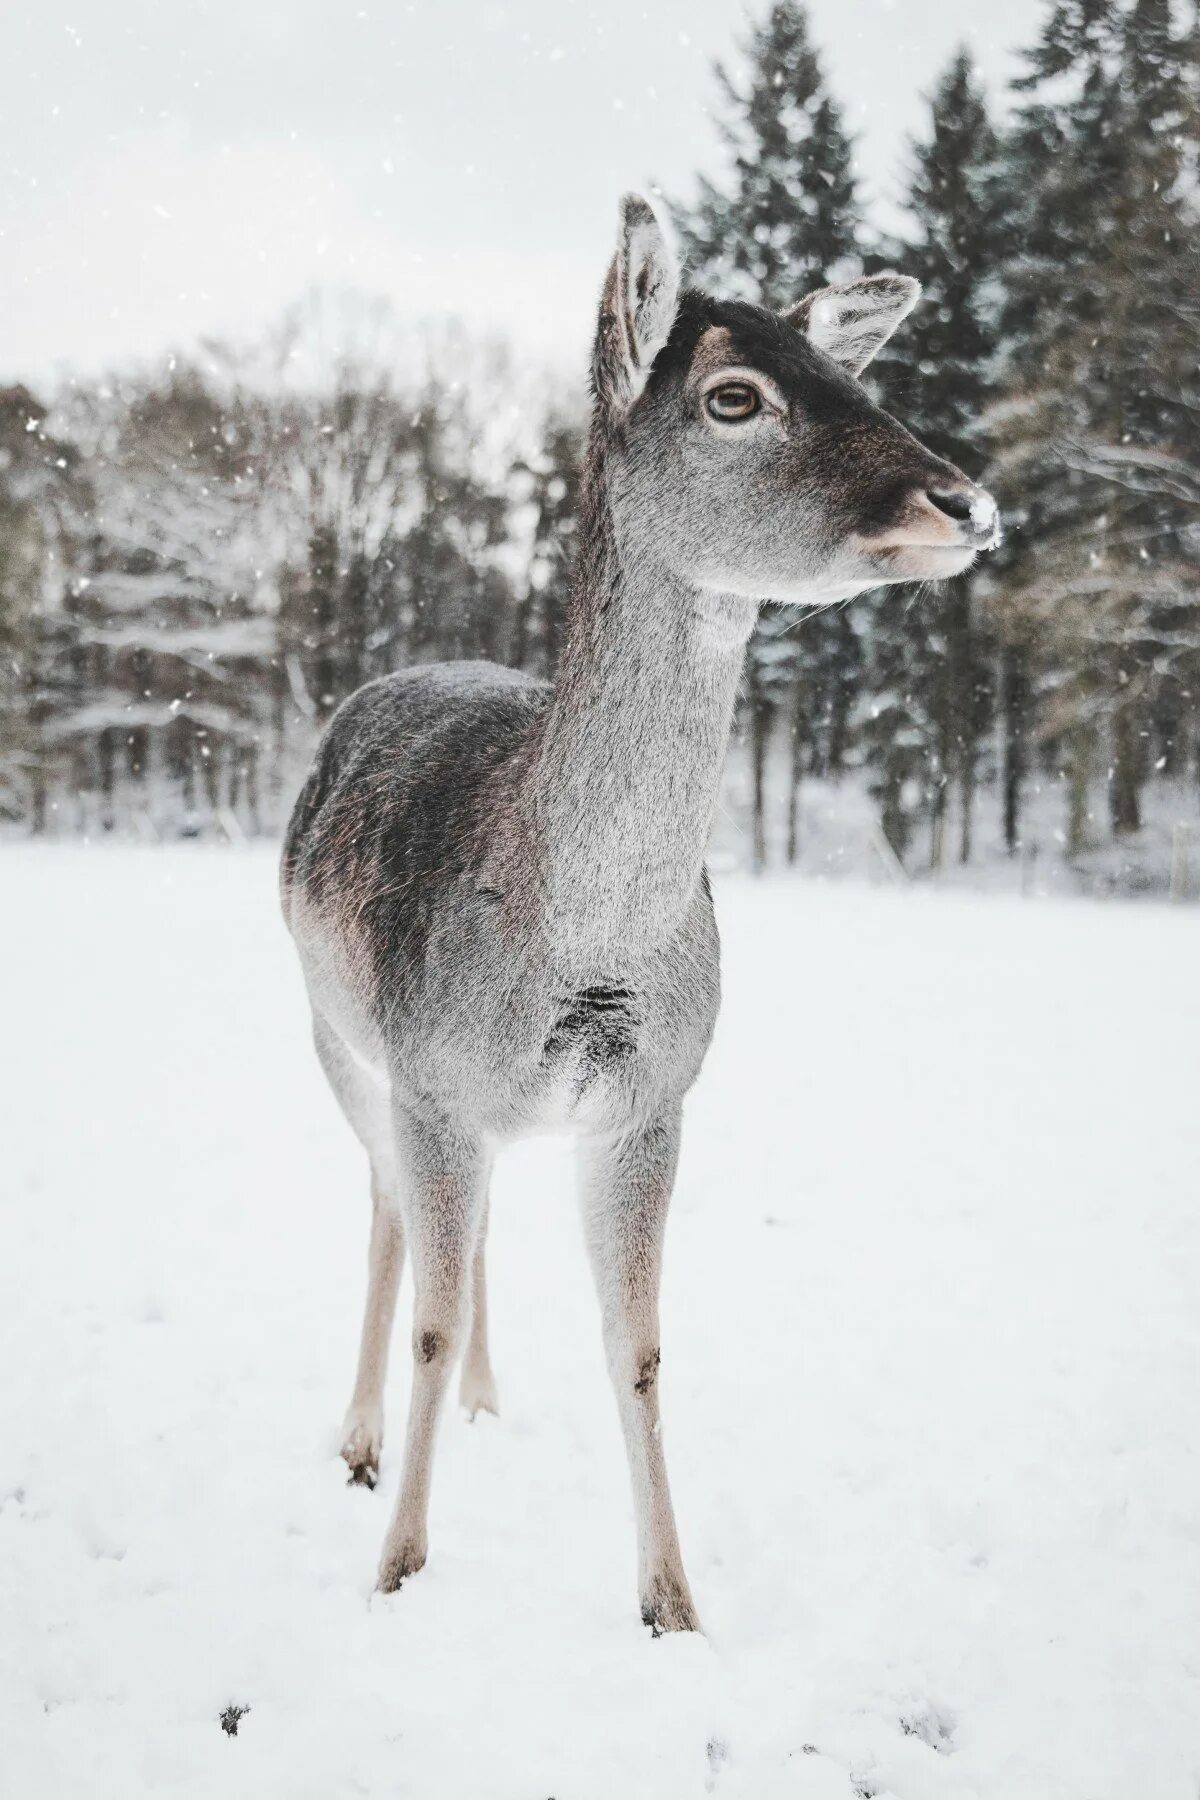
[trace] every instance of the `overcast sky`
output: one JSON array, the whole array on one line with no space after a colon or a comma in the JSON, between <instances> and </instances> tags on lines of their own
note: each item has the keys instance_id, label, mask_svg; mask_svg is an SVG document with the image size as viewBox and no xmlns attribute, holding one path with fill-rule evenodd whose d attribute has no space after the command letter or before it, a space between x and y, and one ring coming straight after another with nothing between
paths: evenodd
<instances>
[{"instance_id":1,"label":"overcast sky","mask_svg":"<svg viewBox=\"0 0 1200 1800\"><path fill-rule=\"evenodd\" d=\"M85 369L190 344L203 333L249 334L317 283L386 295L403 316L454 313L475 328L495 328L555 357L584 355L594 298L609 251L618 192L654 180L686 193L695 168L714 163L712 59L733 58L747 11L740 0L403 0L359 6L352 0L80 0L5 0L0 23L0 377L42 377L60 365ZM831 81L857 136L865 191L886 201L902 189L905 136L922 121L922 96L963 37L997 90L1012 71L1012 45L1028 39L1043 8L1037 0L811 0L810 13Z\"/></svg>"}]
</instances>

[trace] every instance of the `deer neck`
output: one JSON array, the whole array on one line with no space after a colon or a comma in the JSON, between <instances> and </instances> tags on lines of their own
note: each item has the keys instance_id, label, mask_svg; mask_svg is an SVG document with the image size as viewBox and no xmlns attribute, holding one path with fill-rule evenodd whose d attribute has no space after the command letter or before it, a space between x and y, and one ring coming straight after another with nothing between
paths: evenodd
<instances>
[{"instance_id":1,"label":"deer neck","mask_svg":"<svg viewBox=\"0 0 1200 1800\"><path fill-rule=\"evenodd\" d=\"M554 942L573 959L603 971L616 957L653 949L678 927L695 893L714 813L736 692L755 609L747 600L699 591L664 566L642 508L613 506L611 473L593 452L585 484L580 543L567 631L553 699L533 769L533 816L547 926Z\"/></svg>"}]
</instances>

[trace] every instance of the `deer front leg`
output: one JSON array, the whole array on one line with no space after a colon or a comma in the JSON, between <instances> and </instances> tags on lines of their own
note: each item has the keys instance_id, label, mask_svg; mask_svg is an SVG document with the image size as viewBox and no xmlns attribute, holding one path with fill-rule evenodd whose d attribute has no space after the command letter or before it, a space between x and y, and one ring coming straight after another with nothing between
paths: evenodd
<instances>
[{"instance_id":1,"label":"deer front leg","mask_svg":"<svg viewBox=\"0 0 1200 1800\"><path fill-rule=\"evenodd\" d=\"M472 1272L472 1296L470 1333L460 1380L459 1400L472 1419L480 1410L496 1415L499 1411L497 1391L490 1360L488 1340L485 1252L488 1217L486 1202L477 1235Z\"/></svg>"},{"instance_id":2,"label":"deer front leg","mask_svg":"<svg viewBox=\"0 0 1200 1800\"><path fill-rule=\"evenodd\" d=\"M601 1307L604 1342L628 1456L637 1524L640 1599L643 1619L656 1633L701 1629L682 1564L662 1444L658 1399L660 1353L658 1303L663 1235L678 1151L681 1112L677 1104L643 1127L619 1139L593 1142L584 1149L583 1198L585 1231Z\"/></svg>"},{"instance_id":3,"label":"deer front leg","mask_svg":"<svg viewBox=\"0 0 1200 1800\"><path fill-rule=\"evenodd\" d=\"M380 1561L377 1587L388 1593L424 1566L427 1550L427 1515L436 1429L446 1389L462 1343L466 1323L468 1277L486 1193L487 1166L480 1149L447 1122L418 1119L396 1109L396 1147L403 1188L406 1232L414 1274L413 1376L401 1488Z\"/></svg>"},{"instance_id":4,"label":"deer front leg","mask_svg":"<svg viewBox=\"0 0 1200 1800\"><path fill-rule=\"evenodd\" d=\"M342 1456L349 1469L351 1482L374 1488L377 1478L383 1431L383 1402L389 1347L405 1250L404 1232L394 1193L385 1192L373 1169L371 1187L373 1212L368 1261L368 1289L354 1392L343 1424Z\"/></svg>"}]
</instances>

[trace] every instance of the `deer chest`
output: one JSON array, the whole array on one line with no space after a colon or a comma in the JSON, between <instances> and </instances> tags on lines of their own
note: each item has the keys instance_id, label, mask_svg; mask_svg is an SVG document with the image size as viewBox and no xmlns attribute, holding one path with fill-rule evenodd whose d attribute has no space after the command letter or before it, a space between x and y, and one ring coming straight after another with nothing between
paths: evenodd
<instances>
[{"instance_id":1,"label":"deer chest","mask_svg":"<svg viewBox=\"0 0 1200 1800\"><path fill-rule=\"evenodd\" d=\"M628 986L587 986L564 997L545 1043L543 1059L548 1065L556 1065L569 1059L576 1064L581 1077L603 1073L636 1051L642 1016L635 993Z\"/></svg>"}]
</instances>

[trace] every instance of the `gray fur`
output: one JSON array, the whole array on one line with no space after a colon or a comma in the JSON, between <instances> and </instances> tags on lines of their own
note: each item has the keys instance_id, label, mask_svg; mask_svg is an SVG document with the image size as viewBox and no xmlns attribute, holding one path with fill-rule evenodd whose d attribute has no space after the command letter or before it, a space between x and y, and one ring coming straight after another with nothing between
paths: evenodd
<instances>
[{"instance_id":1,"label":"gray fur","mask_svg":"<svg viewBox=\"0 0 1200 1800\"><path fill-rule=\"evenodd\" d=\"M645 201L628 200L602 302L593 364L596 399L568 633L555 686L483 663L416 668L368 685L343 705L330 725L289 824L282 865L283 906L306 973L321 1064L371 1159L375 1204L367 1316L344 1453L357 1479L373 1481L381 1442L383 1372L396 1283L407 1243L415 1272L414 1379L402 1491L381 1559L380 1585L390 1589L423 1564L434 1425L453 1361L471 1333L462 1391L468 1408L496 1408L484 1313L483 1237L488 1169L496 1146L532 1130L568 1127L582 1140L584 1217L637 1505L642 1613L656 1630L696 1627L672 1516L657 1410L659 1264L682 1106L711 1039L719 998L718 939L703 859L742 661L759 597L829 600L878 582L955 571L989 540L986 498L871 403L859 385L794 322L679 290L672 253ZM765 401L746 424L712 420L706 395L727 371L750 371ZM908 304L906 286L871 291Z\"/></svg>"}]
</instances>

